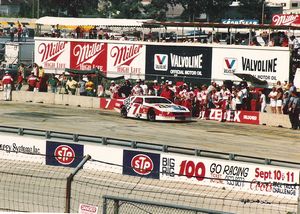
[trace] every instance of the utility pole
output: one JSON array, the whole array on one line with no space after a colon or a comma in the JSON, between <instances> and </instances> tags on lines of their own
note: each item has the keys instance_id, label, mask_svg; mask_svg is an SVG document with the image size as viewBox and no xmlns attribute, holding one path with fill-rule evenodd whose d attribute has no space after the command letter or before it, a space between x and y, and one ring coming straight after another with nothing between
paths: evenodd
<instances>
[{"instance_id":1,"label":"utility pole","mask_svg":"<svg viewBox=\"0 0 300 214\"><path fill-rule=\"evenodd\" d=\"M262 0L262 14L261 21L263 25L264 23L265 9L265 2L266 4L265 0Z\"/></svg>"},{"instance_id":2,"label":"utility pole","mask_svg":"<svg viewBox=\"0 0 300 214\"><path fill-rule=\"evenodd\" d=\"M40 0L37 0L37 17L38 19L40 14L39 13L39 9L40 7L39 6Z\"/></svg>"},{"instance_id":3,"label":"utility pole","mask_svg":"<svg viewBox=\"0 0 300 214\"><path fill-rule=\"evenodd\" d=\"M32 18L36 17L35 16L35 0L32 0Z\"/></svg>"}]
</instances>

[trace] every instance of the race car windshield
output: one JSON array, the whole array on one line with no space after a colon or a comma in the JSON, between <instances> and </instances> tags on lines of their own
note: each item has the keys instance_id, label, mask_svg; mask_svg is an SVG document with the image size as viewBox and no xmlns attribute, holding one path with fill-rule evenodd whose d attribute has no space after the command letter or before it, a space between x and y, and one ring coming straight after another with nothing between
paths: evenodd
<instances>
[{"instance_id":1,"label":"race car windshield","mask_svg":"<svg viewBox=\"0 0 300 214\"><path fill-rule=\"evenodd\" d=\"M172 102L164 98L145 98L145 103L153 104L154 103L161 103L159 104L164 103L171 104Z\"/></svg>"}]
</instances>

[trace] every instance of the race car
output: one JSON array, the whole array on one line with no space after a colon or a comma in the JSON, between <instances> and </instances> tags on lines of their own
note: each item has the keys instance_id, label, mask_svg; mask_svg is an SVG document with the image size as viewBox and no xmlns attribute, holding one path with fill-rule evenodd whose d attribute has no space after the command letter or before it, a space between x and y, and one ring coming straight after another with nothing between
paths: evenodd
<instances>
[{"instance_id":1,"label":"race car","mask_svg":"<svg viewBox=\"0 0 300 214\"><path fill-rule=\"evenodd\" d=\"M116 103L115 109L120 113L122 117L127 118L127 117L132 118L147 119L145 120L154 121L158 120L161 121L187 121L191 120L191 113L188 108L173 103L169 100L163 97L157 96L132 96L127 98L121 103Z\"/></svg>"}]
</instances>

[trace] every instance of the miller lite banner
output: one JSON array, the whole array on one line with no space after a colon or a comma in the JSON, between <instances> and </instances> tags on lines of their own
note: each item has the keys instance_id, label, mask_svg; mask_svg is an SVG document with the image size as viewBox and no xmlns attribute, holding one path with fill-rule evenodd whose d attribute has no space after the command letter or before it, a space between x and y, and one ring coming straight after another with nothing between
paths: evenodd
<instances>
[{"instance_id":1,"label":"miller lite banner","mask_svg":"<svg viewBox=\"0 0 300 214\"><path fill-rule=\"evenodd\" d=\"M145 62L146 46L141 44L108 44L107 61L107 77L115 77L124 76L128 77L132 79L145 79Z\"/></svg>"},{"instance_id":2,"label":"miller lite banner","mask_svg":"<svg viewBox=\"0 0 300 214\"><path fill-rule=\"evenodd\" d=\"M211 66L212 48L208 47L176 46L160 46L148 45L147 48L147 61L146 68L147 74L154 76L157 75L161 76L184 77L195 77L200 79L203 78L211 79Z\"/></svg>"},{"instance_id":3,"label":"miller lite banner","mask_svg":"<svg viewBox=\"0 0 300 214\"><path fill-rule=\"evenodd\" d=\"M300 25L300 15L296 14L274 14L272 18L272 25L277 26L291 26Z\"/></svg>"},{"instance_id":4,"label":"miller lite banner","mask_svg":"<svg viewBox=\"0 0 300 214\"><path fill-rule=\"evenodd\" d=\"M234 75L235 73L240 74L249 74L263 81L265 80L270 84L276 83L278 80L283 81L289 79L289 60L290 54L288 48L280 48L282 47L275 48L249 47L245 48L233 47L229 48L215 47L213 48L212 67L212 79L218 81L228 80L237 81L241 81L241 79Z\"/></svg>"},{"instance_id":5,"label":"miller lite banner","mask_svg":"<svg viewBox=\"0 0 300 214\"><path fill-rule=\"evenodd\" d=\"M53 40L35 40L35 63L42 67L50 72L60 71L64 71L66 67L67 68L70 68L70 46L71 42L67 41Z\"/></svg>"}]
</instances>

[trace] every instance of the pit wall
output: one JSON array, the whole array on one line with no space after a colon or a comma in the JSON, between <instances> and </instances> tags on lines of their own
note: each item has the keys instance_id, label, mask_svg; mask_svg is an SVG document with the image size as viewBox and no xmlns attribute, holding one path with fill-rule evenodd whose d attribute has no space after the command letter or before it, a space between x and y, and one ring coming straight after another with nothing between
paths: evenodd
<instances>
[{"instance_id":1,"label":"pit wall","mask_svg":"<svg viewBox=\"0 0 300 214\"><path fill-rule=\"evenodd\" d=\"M120 102L120 100L116 100L112 99L94 97L80 96L62 94L58 94L37 92L17 91L13 91L12 96L12 100L17 102L26 103L30 102L33 103L39 103L70 106L88 108L97 109L114 110L115 103ZM225 121L233 122L237 122L249 124L256 124L279 127L291 128L291 126L288 115L282 115L269 113L251 112L243 111L236 115L232 115L229 117L227 112L227 118L233 118ZM214 110L205 118L218 121L224 121L222 119L224 114L220 113L218 110ZM0 92L0 97L3 98L3 92ZM237 116L239 116L240 121L237 121Z\"/></svg>"}]
</instances>

